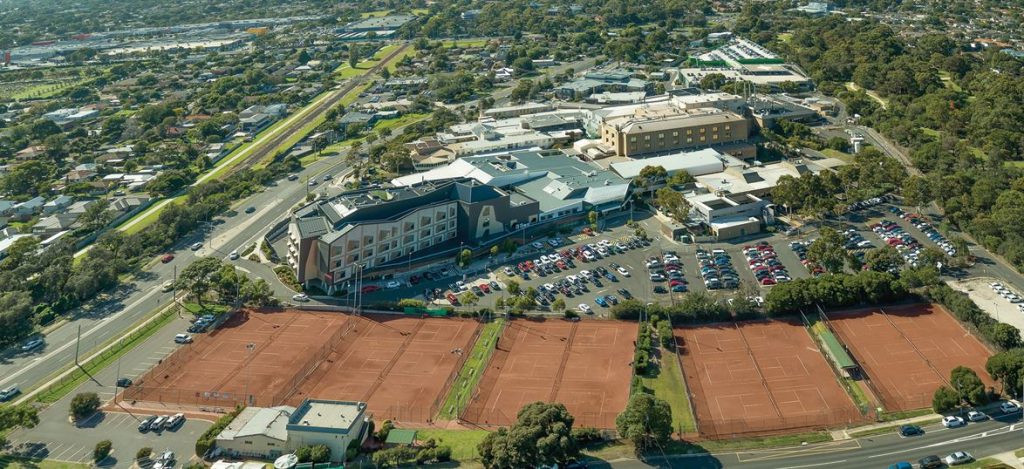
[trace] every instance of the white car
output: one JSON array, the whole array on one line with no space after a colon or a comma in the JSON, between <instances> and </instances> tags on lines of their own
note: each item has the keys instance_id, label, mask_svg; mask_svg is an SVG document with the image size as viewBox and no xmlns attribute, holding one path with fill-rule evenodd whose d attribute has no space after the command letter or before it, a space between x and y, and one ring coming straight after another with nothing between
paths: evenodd
<instances>
[{"instance_id":1,"label":"white car","mask_svg":"<svg viewBox=\"0 0 1024 469\"><path fill-rule=\"evenodd\" d=\"M532 243L531 242L531 246L537 249L543 249L544 247L544 246L541 242L537 241L536 241Z\"/></svg>"},{"instance_id":2,"label":"white car","mask_svg":"<svg viewBox=\"0 0 1024 469\"><path fill-rule=\"evenodd\" d=\"M512 276L516 273L515 272L511 267L507 266L505 267L504 267L503 271L505 275Z\"/></svg>"},{"instance_id":3,"label":"white car","mask_svg":"<svg viewBox=\"0 0 1024 469\"><path fill-rule=\"evenodd\" d=\"M951 466L958 465L966 464L974 460L972 455L964 451L957 451L947 456L944 460L946 464Z\"/></svg>"},{"instance_id":4,"label":"white car","mask_svg":"<svg viewBox=\"0 0 1024 469\"><path fill-rule=\"evenodd\" d=\"M170 280L168 280L162 284L161 291L164 292L169 292L173 290L174 288L174 282Z\"/></svg>"},{"instance_id":5,"label":"white car","mask_svg":"<svg viewBox=\"0 0 1024 469\"><path fill-rule=\"evenodd\" d=\"M292 300L300 302L305 302L309 301L309 296L303 293L299 293L292 296Z\"/></svg>"},{"instance_id":6,"label":"white car","mask_svg":"<svg viewBox=\"0 0 1024 469\"><path fill-rule=\"evenodd\" d=\"M580 277L591 278L591 272L587 270L582 270L578 273Z\"/></svg>"},{"instance_id":7,"label":"white car","mask_svg":"<svg viewBox=\"0 0 1024 469\"><path fill-rule=\"evenodd\" d=\"M385 285L385 287L389 289L393 289L401 287L401 283L395 280L390 280L392 281L388 281Z\"/></svg>"},{"instance_id":8,"label":"white car","mask_svg":"<svg viewBox=\"0 0 1024 469\"><path fill-rule=\"evenodd\" d=\"M947 428L957 428L966 425L964 419L958 416L947 416L942 419L942 425Z\"/></svg>"},{"instance_id":9,"label":"white car","mask_svg":"<svg viewBox=\"0 0 1024 469\"><path fill-rule=\"evenodd\" d=\"M43 341L42 338L38 337L31 339L24 343L21 347L21 351L26 352L30 351L43 345Z\"/></svg>"},{"instance_id":10,"label":"white car","mask_svg":"<svg viewBox=\"0 0 1024 469\"><path fill-rule=\"evenodd\" d=\"M598 244L603 247L607 247L611 245L611 243L606 239L602 239Z\"/></svg>"},{"instance_id":11,"label":"white car","mask_svg":"<svg viewBox=\"0 0 1024 469\"><path fill-rule=\"evenodd\" d=\"M987 420L988 416L982 412L978 411L969 411L967 415L967 420L971 422L977 422Z\"/></svg>"},{"instance_id":12,"label":"white car","mask_svg":"<svg viewBox=\"0 0 1024 469\"><path fill-rule=\"evenodd\" d=\"M591 312L591 308L589 305L585 304L579 304L578 307L581 313L590 314Z\"/></svg>"},{"instance_id":13,"label":"white car","mask_svg":"<svg viewBox=\"0 0 1024 469\"><path fill-rule=\"evenodd\" d=\"M236 251L232 251L229 255L229 259L231 260L235 260L239 259L240 256L238 252Z\"/></svg>"},{"instance_id":14,"label":"white car","mask_svg":"<svg viewBox=\"0 0 1024 469\"><path fill-rule=\"evenodd\" d=\"M630 277L630 274L628 270L621 266L616 269L622 276L626 277Z\"/></svg>"},{"instance_id":15,"label":"white car","mask_svg":"<svg viewBox=\"0 0 1024 469\"><path fill-rule=\"evenodd\" d=\"M569 275L567 278L567 280L571 283L576 284L578 281L578 277L577 277L573 275Z\"/></svg>"},{"instance_id":16,"label":"white car","mask_svg":"<svg viewBox=\"0 0 1024 469\"><path fill-rule=\"evenodd\" d=\"M467 287L463 281L459 280L460 281L456 281L455 283L459 291L466 291L467 289Z\"/></svg>"},{"instance_id":17,"label":"white car","mask_svg":"<svg viewBox=\"0 0 1024 469\"><path fill-rule=\"evenodd\" d=\"M555 287L553 284L549 283L545 283L544 285L543 283L542 289L545 291L555 291Z\"/></svg>"},{"instance_id":18,"label":"white car","mask_svg":"<svg viewBox=\"0 0 1024 469\"><path fill-rule=\"evenodd\" d=\"M647 261L646 266L648 269L656 267L660 265L660 263L657 259L654 259Z\"/></svg>"},{"instance_id":19,"label":"white car","mask_svg":"<svg viewBox=\"0 0 1024 469\"><path fill-rule=\"evenodd\" d=\"M194 340L191 335L183 333L177 334L174 338L174 342L180 344L185 344L190 343Z\"/></svg>"},{"instance_id":20,"label":"white car","mask_svg":"<svg viewBox=\"0 0 1024 469\"><path fill-rule=\"evenodd\" d=\"M1022 409L1017 403L1011 401L1007 401L1000 404L1000 409L1003 413L1010 414L1018 412Z\"/></svg>"},{"instance_id":21,"label":"white car","mask_svg":"<svg viewBox=\"0 0 1024 469\"><path fill-rule=\"evenodd\" d=\"M197 251L202 248L203 244L201 242L197 242L197 243L192 244L190 248L193 251Z\"/></svg>"}]
</instances>

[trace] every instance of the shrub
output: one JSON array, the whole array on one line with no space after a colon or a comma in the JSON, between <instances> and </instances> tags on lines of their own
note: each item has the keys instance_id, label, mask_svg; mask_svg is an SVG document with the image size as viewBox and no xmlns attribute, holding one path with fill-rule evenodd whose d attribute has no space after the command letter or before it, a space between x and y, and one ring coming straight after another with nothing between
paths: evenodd
<instances>
[{"instance_id":1,"label":"shrub","mask_svg":"<svg viewBox=\"0 0 1024 469\"><path fill-rule=\"evenodd\" d=\"M395 428L393 423L389 420L385 420L382 424L376 435L377 440L381 442L386 441L389 434L391 430Z\"/></svg>"},{"instance_id":2,"label":"shrub","mask_svg":"<svg viewBox=\"0 0 1024 469\"><path fill-rule=\"evenodd\" d=\"M139 449L136 454L136 460L143 460L149 458L149 457L152 453L152 448L146 447L142 447L144 448Z\"/></svg>"},{"instance_id":3,"label":"shrub","mask_svg":"<svg viewBox=\"0 0 1024 469\"><path fill-rule=\"evenodd\" d=\"M112 449L112 442L108 440L104 440L97 443L94 449L94 461L99 462L105 459L110 454Z\"/></svg>"},{"instance_id":4,"label":"shrub","mask_svg":"<svg viewBox=\"0 0 1024 469\"><path fill-rule=\"evenodd\" d=\"M956 391L946 386L942 386L936 390L933 396L932 407L935 412L940 413L944 413L954 409L961 403Z\"/></svg>"},{"instance_id":5,"label":"shrub","mask_svg":"<svg viewBox=\"0 0 1024 469\"><path fill-rule=\"evenodd\" d=\"M216 436L230 424L245 407L240 406L235 408L232 412L221 417L206 431L197 439L195 447L196 455L204 456L214 444Z\"/></svg>"},{"instance_id":6,"label":"shrub","mask_svg":"<svg viewBox=\"0 0 1024 469\"><path fill-rule=\"evenodd\" d=\"M583 446L602 441L605 440L600 430L592 427L581 427L573 430L572 432L573 436L581 446Z\"/></svg>"},{"instance_id":7,"label":"shrub","mask_svg":"<svg viewBox=\"0 0 1024 469\"><path fill-rule=\"evenodd\" d=\"M987 341L1005 350L1021 347L1024 343L1021 338L1020 331L1012 325L1000 323L982 310L964 293L956 291L944 284L929 287L926 292L927 297L943 306L962 322L972 325Z\"/></svg>"},{"instance_id":8,"label":"shrub","mask_svg":"<svg viewBox=\"0 0 1024 469\"><path fill-rule=\"evenodd\" d=\"M91 392L77 394L72 400L70 406L70 413L74 420L78 421L94 413L100 407L101 403L98 394Z\"/></svg>"},{"instance_id":9,"label":"shrub","mask_svg":"<svg viewBox=\"0 0 1024 469\"><path fill-rule=\"evenodd\" d=\"M402 446L379 451L374 453L372 459L375 465L380 468L394 467L417 458L418 454L417 450L403 446Z\"/></svg>"}]
</instances>

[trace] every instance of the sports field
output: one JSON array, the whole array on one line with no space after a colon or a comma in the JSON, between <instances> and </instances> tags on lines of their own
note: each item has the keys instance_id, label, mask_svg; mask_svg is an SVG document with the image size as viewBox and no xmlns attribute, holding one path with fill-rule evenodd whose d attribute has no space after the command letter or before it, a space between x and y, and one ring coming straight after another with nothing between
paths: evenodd
<instances>
[{"instance_id":1,"label":"sports field","mask_svg":"<svg viewBox=\"0 0 1024 469\"><path fill-rule=\"evenodd\" d=\"M803 325L795 321L774 320L716 324L697 327L680 327L675 329L683 369L696 411L698 431L707 438L722 438L739 435L772 434L798 429L824 428L843 425L861 420L862 416L840 385Z\"/></svg>"},{"instance_id":2,"label":"sports field","mask_svg":"<svg viewBox=\"0 0 1024 469\"><path fill-rule=\"evenodd\" d=\"M436 414L449 384L472 348L480 323L471 320L450 318L430 318L424 319L395 316L375 315L351 319L357 322L353 334L345 338L292 398L292 406L305 397L364 401L368 403L368 409L378 420L389 419L406 423L426 423Z\"/></svg>"},{"instance_id":3,"label":"sports field","mask_svg":"<svg viewBox=\"0 0 1024 469\"><path fill-rule=\"evenodd\" d=\"M276 405L295 389L301 379L298 373L310 371L309 366L317 359L317 355L347 332L349 317L341 314L287 311L277 312L258 312L245 310L240 312L209 334L196 334L194 343L183 346L161 362L124 392L124 399L186 405L209 408L228 408L247 401L249 405L266 406Z\"/></svg>"},{"instance_id":4,"label":"sports field","mask_svg":"<svg viewBox=\"0 0 1024 469\"><path fill-rule=\"evenodd\" d=\"M580 321L515 319L511 321L497 344L497 348L462 419L483 426L511 425L522 405L537 401L562 402L575 418L575 425L614 429L614 418L625 408L629 392L633 346L637 330L635 323L608 321Z\"/></svg>"},{"instance_id":5,"label":"sports field","mask_svg":"<svg viewBox=\"0 0 1024 469\"><path fill-rule=\"evenodd\" d=\"M254 406L296 405L305 397L367 401L369 411L382 420L389 418L406 422L426 422L434 415L446 389L473 344L479 324L475 321L449 318L414 318L387 315L353 316L337 313L243 311L211 333L197 335L196 342L182 347L139 380L137 384L125 390L124 399L211 410L229 408L244 402Z\"/></svg>"},{"instance_id":6,"label":"sports field","mask_svg":"<svg viewBox=\"0 0 1024 469\"><path fill-rule=\"evenodd\" d=\"M973 369L989 387L996 385L985 371L985 362L992 353L939 305L919 304L892 308L881 308L829 313L830 323L840 340L844 342L864 370L885 408L890 411L907 410L929 407L935 390L948 381L950 371L957 366L966 366Z\"/></svg>"}]
</instances>

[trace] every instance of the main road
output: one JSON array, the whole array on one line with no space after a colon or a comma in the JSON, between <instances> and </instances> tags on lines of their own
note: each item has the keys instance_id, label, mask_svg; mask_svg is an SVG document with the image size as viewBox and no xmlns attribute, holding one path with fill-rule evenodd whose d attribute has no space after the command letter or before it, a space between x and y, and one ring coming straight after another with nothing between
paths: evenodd
<instances>
[{"instance_id":1,"label":"main road","mask_svg":"<svg viewBox=\"0 0 1024 469\"><path fill-rule=\"evenodd\" d=\"M1024 427L1019 412L1012 416L1002 416L995 420L973 423L959 429L946 429L937 424L925 427L925 436L902 438L894 433L877 436L785 448L735 452L716 454L654 456L645 461L626 459L590 464L591 468L608 467L616 469L636 469L654 467L697 469L738 468L760 469L861 468L884 468L896 462L904 461L914 463L925 456L934 455L942 458L955 451L968 451L978 460L1024 447Z\"/></svg>"}]
</instances>

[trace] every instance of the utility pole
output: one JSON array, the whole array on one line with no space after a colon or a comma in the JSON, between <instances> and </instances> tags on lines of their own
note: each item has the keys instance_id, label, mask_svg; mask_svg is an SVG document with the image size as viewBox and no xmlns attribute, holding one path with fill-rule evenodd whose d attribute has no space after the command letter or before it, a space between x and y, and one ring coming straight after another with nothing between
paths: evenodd
<instances>
[{"instance_id":1,"label":"utility pole","mask_svg":"<svg viewBox=\"0 0 1024 469\"><path fill-rule=\"evenodd\" d=\"M81 325L79 325L77 331L76 341L75 356L75 362L76 366L80 366L79 359L80 347L81 329Z\"/></svg>"},{"instance_id":2,"label":"utility pole","mask_svg":"<svg viewBox=\"0 0 1024 469\"><path fill-rule=\"evenodd\" d=\"M118 357L117 364L117 369L115 377L114 390L114 395L113 400L116 405L117 400L118 386L118 382L120 379L120 367L121 357Z\"/></svg>"}]
</instances>

